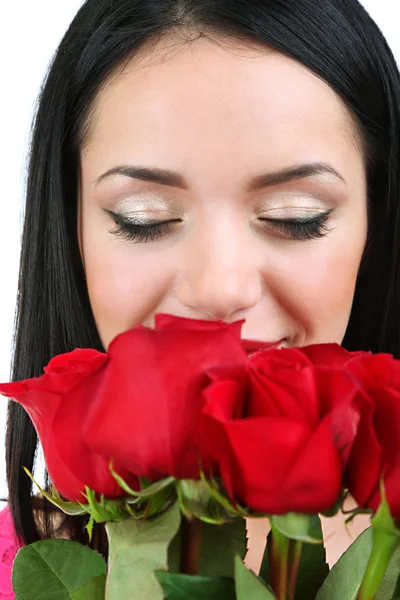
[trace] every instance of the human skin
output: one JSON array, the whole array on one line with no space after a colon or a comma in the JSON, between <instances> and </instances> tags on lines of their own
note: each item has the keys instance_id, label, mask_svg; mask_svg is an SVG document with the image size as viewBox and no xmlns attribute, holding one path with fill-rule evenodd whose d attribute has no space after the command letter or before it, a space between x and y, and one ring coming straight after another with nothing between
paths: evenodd
<instances>
[{"instance_id":1,"label":"human skin","mask_svg":"<svg viewBox=\"0 0 400 600\"><path fill-rule=\"evenodd\" d=\"M90 119L90 132L81 149L78 224L79 241L93 314L105 350L116 335L140 323L152 327L156 313L168 313L182 317L231 321L246 319L241 332L244 338L275 342L282 347L302 346L317 343L342 342L348 324L357 276L367 238L367 203L365 157L357 127L348 109L330 87L299 63L254 41L250 47L231 39L219 38L217 42L203 37L191 42L176 45L167 37L134 57L98 94ZM118 226L107 210L142 222L175 220L161 238L143 242L129 240L113 233ZM116 174L102 177L109 169L132 166L173 170L186 179L186 189ZM313 163L325 164L337 172L298 176L250 191L250 181L257 176ZM283 225L276 220L314 220L314 224L303 225L303 231L318 231L317 219L329 211L324 228L320 222L319 237L299 239L293 224Z\"/></svg>"}]
</instances>

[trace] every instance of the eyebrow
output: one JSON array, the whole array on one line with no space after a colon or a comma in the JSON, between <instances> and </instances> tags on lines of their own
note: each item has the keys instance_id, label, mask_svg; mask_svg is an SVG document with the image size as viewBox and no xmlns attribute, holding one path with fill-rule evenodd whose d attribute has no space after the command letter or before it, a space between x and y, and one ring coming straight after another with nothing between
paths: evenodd
<instances>
[{"instance_id":1,"label":"eyebrow","mask_svg":"<svg viewBox=\"0 0 400 600\"><path fill-rule=\"evenodd\" d=\"M321 162L314 162L281 169L277 171L258 175L252 178L246 187L246 192L255 192L265 188L280 185L294 180L329 174L334 176L346 185L346 182L343 176L329 164ZM147 182L189 190L189 185L184 176L177 172L158 168L153 168L129 165L130 166L117 166L107 171L98 177L95 181L95 187L103 180L113 175L118 175Z\"/></svg>"}]
</instances>

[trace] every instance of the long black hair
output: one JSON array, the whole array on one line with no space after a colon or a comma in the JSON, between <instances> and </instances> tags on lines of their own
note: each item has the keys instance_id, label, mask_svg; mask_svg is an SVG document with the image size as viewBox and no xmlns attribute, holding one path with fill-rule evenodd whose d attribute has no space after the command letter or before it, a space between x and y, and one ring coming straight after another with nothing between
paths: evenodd
<instances>
[{"instance_id":1,"label":"long black hair","mask_svg":"<svg viewBox=\"0 0 400 600\"><path fill-rule=\"evenodd\" d=\"M104 351L92 314L77 237L77 211L79 151L87 136L93 102L102 87L120 66L148 43L155 42L167 34L181 40L203 35L264 43L305 65L332 88L349 107L362 135L367 157L368 198L370 207L370 236L357 281L351 315L343 346L349 350L385 351L400 357L400 218L399 140L400 136L400 76L394 57L381 32L357 0L87 0L78 12L56 52L41 90L32 132L15 326L12 380L16 381L41 375L44 367L54 355L82 347L90 347ZM36 503L30 481L22 469L22 464L32 470L38 443L37 436L25 411L10 401L7 431L7 473L10 506L17 534L27 543L55 534L53 521L44 505L41 534L34 518ZM85 542L84 519L75 517L65 523L72 539ZM99 527L92 544L105 553L106 543L103 529Z\"/></svg>"}]
</instances>

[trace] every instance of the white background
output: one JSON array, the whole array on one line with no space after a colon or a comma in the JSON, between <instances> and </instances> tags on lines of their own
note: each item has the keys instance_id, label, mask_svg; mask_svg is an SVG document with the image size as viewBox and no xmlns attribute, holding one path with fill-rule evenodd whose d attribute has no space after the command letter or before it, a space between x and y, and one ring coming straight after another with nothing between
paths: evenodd
<instances>
[{"instance_id":1,"label":"white background","mask_svg":"<svg viewBox=\"0 0 400 600\"><path fill-rule=\"evenodd\" d=\"M8 2L1 0L0 45L0 68L1 85L0 102L0 171L1 175L0 212L0 382L9 382L11 354L11 345L16 295L22 219L21 209L25 182L25 160L32 115L38 91L50 60L67 27L81 5L83 0L23 0L19 2ZM361 0L382 30L400 63L400 0ZM0 396L0 497L6 496L4 438L7 401Z\"/></svg>"}]
</instances>

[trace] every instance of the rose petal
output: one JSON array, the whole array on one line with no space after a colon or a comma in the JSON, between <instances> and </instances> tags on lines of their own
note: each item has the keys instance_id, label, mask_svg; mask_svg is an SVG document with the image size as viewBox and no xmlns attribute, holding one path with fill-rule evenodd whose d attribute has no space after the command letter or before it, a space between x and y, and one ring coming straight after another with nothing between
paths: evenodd
<instances>
[{"instance_id":1,"label":"rose petal","mask_svg":"<svg viewBox=\"0 0 400 600\"><path fill-rule=\"evenodd\" d=\"M280 495L278 502L281 512L296 512L314 514L331 508L338 499L342 480L342 468L339 454L331 434L331 415L327 415L321 422L302 451L296 458L291 469L287 473L283 484L280 488Z\"/></svg>"},{"instance_id":2,"label":"rose petal","mask_svg":"<svg viewBox=\"0 0 400 600\"><path fill-rule=\"evenodd\" d=\"M109 360L102 385L85 416L83 428L85 439L88 445L101 454L113 455L115 460L138 475L154 479L169 475L185 478L199 477L198 460L193 436L202 406L201 393L209 383L208 370L217 367L239 367L247 362L247 357L240 344L240 339L233 336L231 327L224 326L219 328L203 329L175 329L167 328L161 331L144 328L130 331L114 339L108 350ZM117 445L115 439L119 438L124 441Z\"/></svg>"}]
</instances>

